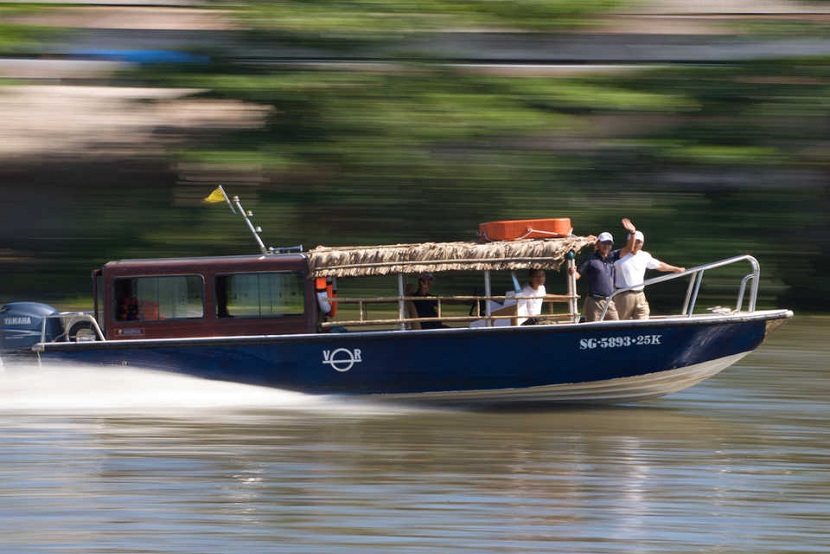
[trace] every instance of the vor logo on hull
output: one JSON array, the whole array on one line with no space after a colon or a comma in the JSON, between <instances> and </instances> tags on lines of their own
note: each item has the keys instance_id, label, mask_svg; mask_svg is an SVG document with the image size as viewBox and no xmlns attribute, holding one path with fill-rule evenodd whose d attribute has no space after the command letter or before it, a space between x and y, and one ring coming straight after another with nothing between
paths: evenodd
<instances>
[{"instance_id":1,"label":"vor logo on hull","mask_svg":"<svg viewBox=\"0 0 830 554\"><path fill-rule=\"evenodd\" d=\"M330 365L334 369L339 372L344 372L348 371L357 363L362 362L360 349L353 349L339 348L333 351L327 350L323 350L323 358L322 363Z\"/></svg>"}]
</instances>

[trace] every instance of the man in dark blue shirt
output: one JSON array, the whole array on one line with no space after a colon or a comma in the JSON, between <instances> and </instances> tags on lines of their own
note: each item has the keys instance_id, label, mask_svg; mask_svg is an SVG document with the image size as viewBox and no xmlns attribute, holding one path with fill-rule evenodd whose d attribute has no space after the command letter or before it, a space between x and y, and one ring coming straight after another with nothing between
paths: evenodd
<instances>
[{"instance_id":1,"label":"man in dark blue shirt","mask_svg":"<svg viewBox=\"0 0 830 554\"><path fill-rule=\"evenodd\" d=\"M438 318L437 306L439 302L435 299L425 299L421 300L412 300L419 318ZM433 296L430 292L433 276L431 273L425 272L419 275L418 280L418 290L411 296L428 298ZM430 329L444 328L448 327L439 321L424 321L420 322L420 329Z\"/></svg>"},{"instance_id":2,"label":"man in dark blue shirt","mask_svg":"<svg viewBox=\"0 0 830 554\"><path fill-rule=\"evenodd\" d=\"M577 279L585 276L588 281L588 294L585 299L583 311L584 318L586 322L598 321L608 304L604 320L615 320L619 319L616 307L613 300L606 300L614 291L614 265L616 254L612 253L613 243L613 236L607 232L602 232L597 239L595 253L581 264L577 270L570 269Z\"/></svg>"}]
</instances>

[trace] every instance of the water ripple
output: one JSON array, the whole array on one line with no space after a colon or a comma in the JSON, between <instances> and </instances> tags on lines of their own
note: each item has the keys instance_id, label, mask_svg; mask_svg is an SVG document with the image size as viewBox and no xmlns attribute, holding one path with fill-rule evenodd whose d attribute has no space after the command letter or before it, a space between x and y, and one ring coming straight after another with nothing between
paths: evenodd
<instances>
[{"instance_id":1,"label":"water ripple","mask_svg":"<svg viewBox=\"0 0 830 554\"><path fill-rule=\"evenodd\" d=\"M106 373L90 368L40 368L0 374L2 464L0 468L0 547L7 552L112 553L264 552L268 553L463 552L683 553L688 552L825 552L830 550L827 499L830 494L830 436L826 343L815 338L829 326L795 320L761 350L720 376L693 389L650 404L623 407L527 412L432 411L366 404L125 369Z\"/></svg>"}]
</instances>

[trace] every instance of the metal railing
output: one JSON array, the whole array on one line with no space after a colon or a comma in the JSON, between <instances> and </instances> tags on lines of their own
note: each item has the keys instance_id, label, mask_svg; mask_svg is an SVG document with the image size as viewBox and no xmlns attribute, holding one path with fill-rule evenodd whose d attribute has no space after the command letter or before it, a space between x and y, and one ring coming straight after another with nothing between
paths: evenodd
<instances>
[{"instance_id":1,"label":"metal railing","mask_svg":"<svg viewBox=\"0 0 830 554\"><path fill-rule=\"evenodd\" d=\"M760 266L756 258L750 255L741 255L694 267L679 273L669 274L646 280L640 285L617 290L611 295L605 298L605 305L599 321L604 320L609 306L609 301L614 299L617 295L634 290L641 290L651 285L688 276L692 277L688 286L681 314L689 318L693 315L705 271L737 263L743 261L748 261L752 268L752 272L744 276L741 280L737 297L735 311L740 311L743 305L747 284L751 283L748 311L755 311L760 277Z\"/></svg>"},{"instance_id":2,"label":"metal railing","mask_svg":"<svg viewBox=\"0 0 830 554\"><path fill-rule=\"evenodd\" d=\"M545 321L553 321L563 319L572 319L573 313L553 314L552 304L556 303L569 303L572 297L568 295L547 294L543 296L517 296L472 295L400 296L356 297L338 297L335 301L339 304L357 304L357 319L328 321L321 324L323 329L340 326L363 326L401 324L407 325L436 322L468 323L481 320L486 321L491 325L500 320L514 320L518 318L526 319L530 317ZM419 302L426 300L435 302L437 317L408 317L401 315L395 318L369 318L367 309L369 305L378 305ZM548 306L550 312L531 316L518 314L518 301L542 299L544 304ZM449 316L444 314L444 304L464 305L473 303L469 316ZM493 302L501 304L501 308L513 309L513 313L506 315L482 312L481 302Z\"/></svg>"},{"instance_id":3,"label":"metal railing","mask_svg":"<svg viewBox=\"0 0 830 554\"><path fill-rule=\"evenodd\" d=\"M95 333L96 341L105 341L106 339L97 321L91 314L82 312L64 312L47 316L45 316L41 324L41 332L40 343L53 342L69 342L73 340L69 335L73 328L80 323L88 323L90 327L82 327L77 330L90 329ZM60 335L47 342L47 322L52 319L56 319L60 320L63 327L63 331Z\"/></svg>"}]
</instances>

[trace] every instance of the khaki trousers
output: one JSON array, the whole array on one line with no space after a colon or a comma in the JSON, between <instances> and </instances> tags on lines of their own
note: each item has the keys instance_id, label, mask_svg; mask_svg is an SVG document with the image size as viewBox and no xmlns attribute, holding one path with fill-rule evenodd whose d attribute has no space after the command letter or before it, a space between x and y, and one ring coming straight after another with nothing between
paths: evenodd
<instances>
[{"instance_id":1,"label":"khaki trousers","mask_svg":"<svg viewBox=\"0 0 830 554\"><path fill-rule=\"evenodd\" d=\"M606 304L606 299L598 299L588 296L585 301L583 310L583 314L586 322L599 321ZM609 304L604 320L619 320L618 312L615 301L611 300Z\"/></svg>"},{"instance_id":2,"label":"khaki trousers","mask_svg":"<svg viewBox=\"0 0 830 554\"><path fill-rule=\"evenodd\" d=\"M637 320L648 319L650 314L650 308L643 291L636 292L634 291L629 291L618 294L615 298L619 319L624 320L632 319Z\"/></svg>"}]
</instances>

